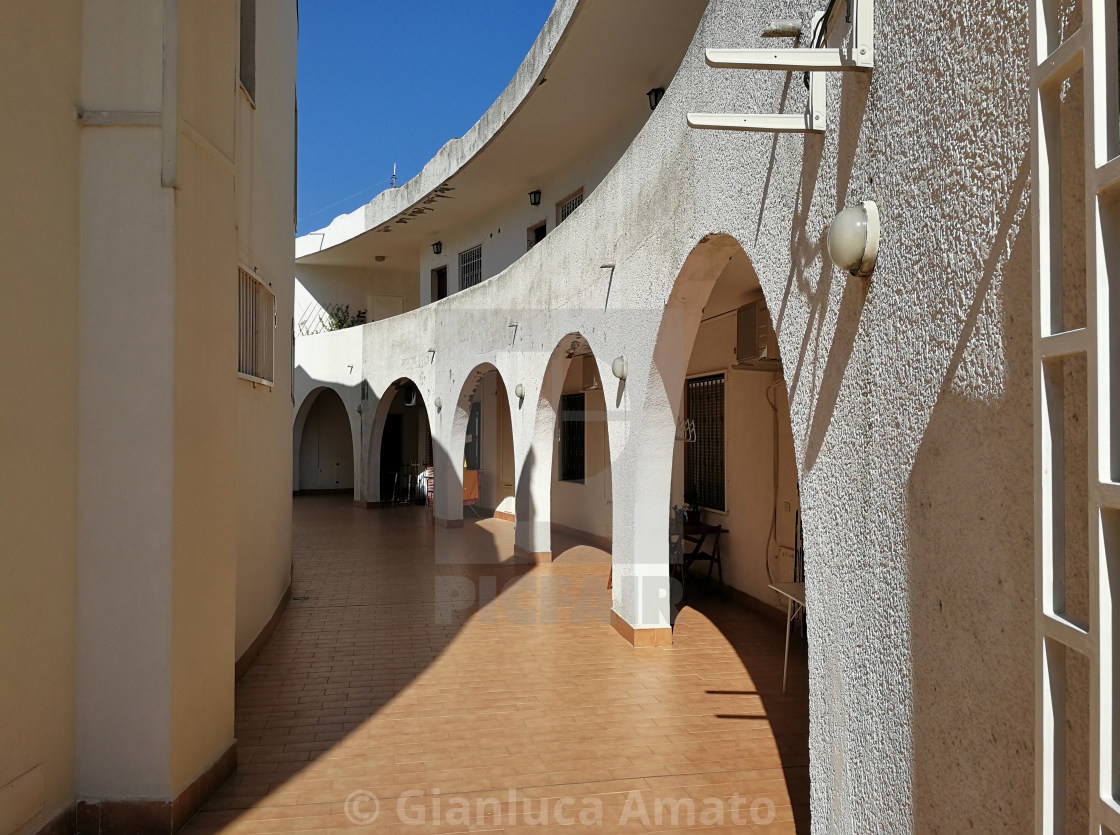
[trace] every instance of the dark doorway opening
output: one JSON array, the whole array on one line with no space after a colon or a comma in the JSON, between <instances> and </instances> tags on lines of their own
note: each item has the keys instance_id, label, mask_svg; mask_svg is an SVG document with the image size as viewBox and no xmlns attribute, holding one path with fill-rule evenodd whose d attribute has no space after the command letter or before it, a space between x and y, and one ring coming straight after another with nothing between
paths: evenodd
<instances>
[{"instance_id":1,"label":"dark doorway opening","mask_svg":"<svg viewBox=\"0 0 1120 835\"><path fill-rule=\"evenodd\" d=\"M434 269L431 271L431 282L432 280L431 295L432 301L437 301L447 297L447 266Z\"/></svg>"}]
</instances>

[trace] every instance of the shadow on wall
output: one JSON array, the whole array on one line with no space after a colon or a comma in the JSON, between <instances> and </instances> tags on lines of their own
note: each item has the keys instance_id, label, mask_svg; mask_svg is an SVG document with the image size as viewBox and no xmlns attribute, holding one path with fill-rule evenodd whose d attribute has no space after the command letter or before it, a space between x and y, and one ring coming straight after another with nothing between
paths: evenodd
<instances>
[{"instance_id":1,"label":"shadow on wall","mask_svg":"<svg viewBox=\"0 0 1120 835\"><path fill-rule=\"evenodd\" d=\"M1034 650L1033 496L1031 246L1028 181L1029 167L1023 160L964 319L955 323L956 344L916 457L908 486L914 711L913 724L915 832L1027 832L1033 827ZM969 810L986 810L982 820L967 816Z\"/></svg>"},{"instance_id":2,"label":"shadow on wall","mask_svg":"<svg viewBox=\"0 0 1120 835\"><path fill-rule=\"evenodd\" d=\"M790 402L797 398L800 386L808 385L810 394L802 396L811 406L803 466L804 473L812 470L832 420L845 372L849 365L869 284L867 279L845 279L835 330L828 345L826 358L823 342L833 286L834 269L827 253L827 229L809 238L809 214L817 188L825 137L806 135L797 200L791 227L790 271L780 304L774 317L774 326L780 333L791 294L795 291L808 301L809 315L794 370L787 378ZM845 207L849 182L859 148L859 135L866 111L870 80L856 74L841 74L843 108L841 112L836 162L835 212ZM815 281L811 281L806 274L818 264Z\"/></svg>"}]
</instances>

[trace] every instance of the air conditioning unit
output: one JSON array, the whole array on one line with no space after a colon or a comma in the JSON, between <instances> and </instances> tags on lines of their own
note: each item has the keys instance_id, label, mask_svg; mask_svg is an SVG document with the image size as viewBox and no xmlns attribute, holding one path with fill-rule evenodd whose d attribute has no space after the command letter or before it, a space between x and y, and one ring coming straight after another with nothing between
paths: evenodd
<instances>
[{"instance_id":1,"label":"air conditioning unit","mask_svg":"<svg viewBox=\"0 0 1120 835\"><path fill-rule=\"evenodd\" d=\"M737 312L737 343L736 352L738 368L774 372L783 370L776 335L771 324L769 312L763 299L741 306Z\"/></svg>"}]
</instances>

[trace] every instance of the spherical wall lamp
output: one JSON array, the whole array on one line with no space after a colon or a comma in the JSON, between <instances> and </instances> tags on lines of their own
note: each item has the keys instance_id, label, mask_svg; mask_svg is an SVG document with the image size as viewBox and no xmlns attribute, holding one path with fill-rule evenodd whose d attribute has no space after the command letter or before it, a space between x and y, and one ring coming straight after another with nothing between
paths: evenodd
<instances>
[{"instance_id":1,"label":"spherical wall lamp","mask_svg":"<svg viewBox=\"0 0 1120 835\"><path fill-rule=\"evenodd\" d=\"M522 383L518 383L515 387L515 395L519 400L523 400L525 396L525 388Z\"/></svg>"},{"instance_id":2,"label":"spherical wall lamp","mask_svg":"<svg viewBox=\"0 0 1120 835\"><path fill-rule=\"evenodd\" d=\"M625 381L627 375L627 363L624 356L619 356L612 361L612 372L617 379Z\"/></svg>"},{"instance_id":3,"label":"spherical wall lamp","mask_svg":"<svg viewBox=\"0 0 1120 835\"><path fill-rule=\"evenodd\" d=\"M536 206L540 205L542 193L540 189L536 189L528 193L530 204L532 206Z\"/></svg>"},{"instance_id":4,"label":"spherical wall lamp","mask_svg":"<svg viewBox=\"0 0 1120 835\"><path fill-rule=\"evenodd\" d=\"M442 251L442 241L437 241L431 244L433 254L439 255Z\"/></svg>"},{"instance_id":5,"label":"spherical wall lamp","mask_svg":"<svg viewBox=\"0 0 1120 835\"><path fill-rule=\"evenodd\" d=\"M661 87L657 87L649 90L647 94L651 111L656 109L656 108L665 94L665 89Z\"/></svg>"},{"instance_id":6,"label":"spherical wall lamp","mask_svg":"<svg viewBox=\"0 0 1120 835\"><path fill-rule=\"evenodd\" d=\"M442 411L442 402L441 398L437 397L434 402L434 405L438 414Z\"/></svg>"},{"instance_id":7,"label":"spherical wall lamp","mask_svg":"<svg viewBox=\"0 0 1120 835\"><path fill-rule=\"evenodd\" d=\"M876 202L864 201L858 205L847 207L836 216L828 231L827 246L830 257L835 265L853 275L867 276L872 273L877 259L880 235L880 220Z\"/></svg>"}]
</instances>

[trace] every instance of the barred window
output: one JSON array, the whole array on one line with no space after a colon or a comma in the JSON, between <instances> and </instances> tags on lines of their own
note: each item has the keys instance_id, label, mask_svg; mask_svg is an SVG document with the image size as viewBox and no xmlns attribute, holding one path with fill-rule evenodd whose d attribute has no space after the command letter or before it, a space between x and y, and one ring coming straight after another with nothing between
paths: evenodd
<instances>
[{"instance_id":1,"label":"barred window","mask_svg":"<svg viewBox=\"0 0 1120 835\"><path fill-rule=\"evenodd\" d=\"M271 290L254 274L243 268L239 268L239 338L238 373L253 380L271 384L273 380L275 311L275 297Z\"/></svg>"},{"instance_id":2,"label":"barred window","mask_svg":"<svg viewBox=\"0 0 1120 835\"><path fill-rule=\"evenodd\" d=\"M460 253L459 260L460 290L477 285L482 279L482 258L481 245Z\"/></svg>"},{"instance_id":3,"label":"barred window","mask_svg":"<svg viewBox=\"0 0 1120 835\"><path fill-rule=\"evenodd\" d=\"M583 393L574 394L562 395L560 400L561 416L559 480L582 482L585 477L585 397Z\"/></svg>"},{"instance_id":4,"label":"barred window","mask_svg":"<svg viewBox=\"0 0 1120 835\"><path fill-rule=\"evenodd\" d=\"M557 223L563 222L568 217L582 204L584 197L583 188L563 200L557 204Z\"/></svg>"},{"instance_id":5,"label":"barred window","mask_svg":"<svg viewBox=\"0 0 1120 835\"><path fill-rule=\"evenodd\" d=\"M724 374L687 380L686 386L686 416L695 429L695 441L686 444L685 463L685 500L695 505L719 511L725 510L725 495Z\"/></svg>"}]
</instances>

